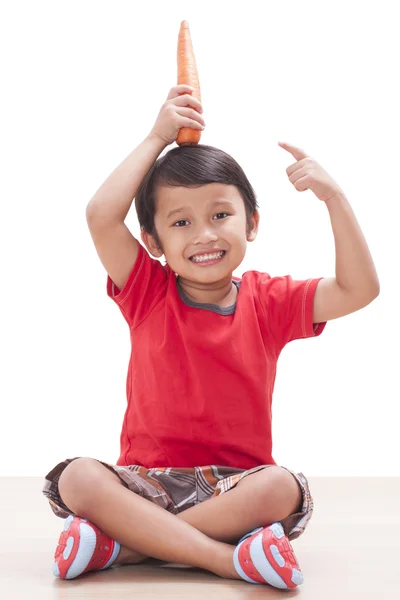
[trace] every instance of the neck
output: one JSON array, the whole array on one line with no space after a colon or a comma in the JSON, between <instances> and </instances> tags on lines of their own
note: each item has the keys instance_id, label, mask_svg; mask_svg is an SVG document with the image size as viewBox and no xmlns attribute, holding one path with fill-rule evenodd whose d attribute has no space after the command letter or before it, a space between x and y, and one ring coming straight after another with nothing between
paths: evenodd
<instances>
[{"instance_id":1,"label":"neck","mask_svg":"<svg viewBox=\"0 0 400 600\"><path fill-rule=\"evenodd\" d=\"M193 301L193 302L215 304L222 306L229 306L235 303L237 292L237 287L233 284L231 274L230 276L220 281L210 284L203 284L185 279L178 276L177 281L181 288L189 299Z\"/></svg>"}]
</instances>

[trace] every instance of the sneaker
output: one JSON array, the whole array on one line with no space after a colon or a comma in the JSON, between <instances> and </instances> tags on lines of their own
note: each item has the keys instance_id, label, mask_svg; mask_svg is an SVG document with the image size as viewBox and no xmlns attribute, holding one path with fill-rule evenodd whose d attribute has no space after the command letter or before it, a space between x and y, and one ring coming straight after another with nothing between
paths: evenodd
<instances>
[{"instance_id":1,"label":"sneaker","mask_svg":"<svg viewBox=\"0 0 400 600\"><path fill-rule=\"evenodd\" d=\"M102 570L111 566L118 556L120 549L120 544L108 536L92 523L79 517L70 515L65 521L64 527L59 539L54 558L53 572L54 576L63 579L71 579L89 571L96 570Z\"/></svg>"},{"instance_id":2,"label":"sneaker","mask_svg":"<svg viewBox=\"0 0 400 600\"><path fill-rule=\"evenodd\" d=\"M234 553L234 565L237 572L242 578L250 583L259 584L268 584L279 589L292 589L303 583L303 576L294 554L293 549L280 523L276 522L267 527L260 527L245 535L239 542Z\"/></svg>"}]
</instances>

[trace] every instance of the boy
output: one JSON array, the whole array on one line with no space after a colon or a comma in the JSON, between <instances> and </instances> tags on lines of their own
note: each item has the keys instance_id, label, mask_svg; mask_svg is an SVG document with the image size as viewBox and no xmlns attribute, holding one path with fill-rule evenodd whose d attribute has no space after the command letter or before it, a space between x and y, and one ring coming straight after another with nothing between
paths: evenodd
<instances>
[{"instance_id":1,"label":"boy","mask_svg":"<svg viewBox=\"0 0 400 600\"><path fill-rule=\"evenodd\" d=\"M255 240L259 219L255 194L243 171L229 155L215 148L200 145L175 148L155 163L163 149L176 140L180 127L203 128L202 106L192 95L189 86L173 86L148 137L107 179L87 206L87 220L96 249L107 272L107 292L120 309L130 328L132 348L127 384L128 403L121 434L121 454L116 466L90 458L66 459L47 475L43 491L56 515L67 519L55 553L54 574L65 579L118 564L135 564L152 559L199 567L224 577L286 589L298 586L304 581L290 542L303 532L312 515L313 502L305 475L277 465L272 457L271 406L277 359L284 346L292 340L320 335L328 321L361 309L379 295L379 282L368 247L344 193L328 174L301 150L281 143L297 160L286 172L298 191L310 189L327 205L332 224L336 249L336 277L295 281L289 276L272 278L267 274L249 270L241 279L231 277L244 258L247 242ZM133 237L124 223L134 197L144 245L154 258ZM165 254L165 267L156 259Z\"/></svg>"}]
</instances>

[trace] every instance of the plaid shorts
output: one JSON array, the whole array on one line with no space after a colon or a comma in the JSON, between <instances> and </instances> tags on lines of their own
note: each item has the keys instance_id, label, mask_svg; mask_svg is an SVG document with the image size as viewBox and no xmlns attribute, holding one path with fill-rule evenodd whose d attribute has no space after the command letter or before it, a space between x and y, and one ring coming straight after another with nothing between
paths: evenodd
<instances>
[{"instance_id":1,"label":"plaid shorts","mask_svg":"<svg viewBox=\"0 0 400 600\"><path fill-rule=\"evenodd\" d=\"M138 465L120 466L110 464L99 460L99 462L116 474L122 482L128 489L172 513L177 514L219 494L225 493L233 488L245 477L251 474L274 465L261 465L248 470L223 466L200 466L192 468L146 468ZM301 488L303 500L301 511L293 514L280 521L289 540L295 539L303 533L312 515L313 509L313 500L311 496L307 479L302 473L295 472L283 467L293 475ZM62 461L46 475L43 489L43 493L47 498L55 515L64 519L73 514L63 502L58 492L58 482L61 474L68 464L80 457L76 457Z\"/></svg>"}]
</instances>

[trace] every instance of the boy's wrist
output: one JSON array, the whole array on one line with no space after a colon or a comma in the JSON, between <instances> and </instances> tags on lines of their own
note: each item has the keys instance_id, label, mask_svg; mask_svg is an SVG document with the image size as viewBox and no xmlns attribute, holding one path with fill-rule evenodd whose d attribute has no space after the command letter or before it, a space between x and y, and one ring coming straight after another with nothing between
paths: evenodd
<instances>
[{"instance_id":1,"label":"boy's wrist","mask_svg":"<svg viewBox=\"0 0 400 600\"><path fill-rule=\"evenodd\" d=\"M157 134L153 132L150 132L146 139L150 141L159 149L159 153L161 153L168 145L168 143L164 140Z\"/></svg>"}]
</instances>

